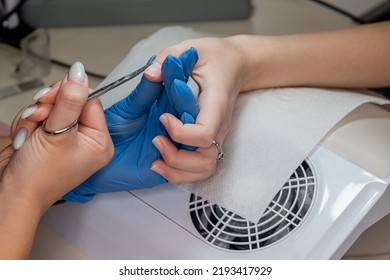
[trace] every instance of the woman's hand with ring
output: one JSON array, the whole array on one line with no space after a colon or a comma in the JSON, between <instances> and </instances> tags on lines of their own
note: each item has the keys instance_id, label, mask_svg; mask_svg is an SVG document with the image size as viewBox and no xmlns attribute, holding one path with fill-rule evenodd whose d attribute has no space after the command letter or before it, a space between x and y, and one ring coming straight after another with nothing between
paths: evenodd
<instances>
[{"instance_id":1,"label":"woman's hand with ring","mask_svg":"<svg viewBox=\"0 0 390 280\"><path fill-rule=\"evenodd\" d=\"M39 107L29 116L25 111L17 116L12 125L11 133L13 145L6 148L0 155L1 181L10 191L9 193L24 201L26 205L33 204L32 209L39 208L41 212L45 211L52 203L59 199L67 192L82 182L99 169L109 162L113 154L113 147L107 127L103 110L99 100L94 100L87 103L86 100L89 93L88 80L82 64L77 62L71 68L68 74L62 81L56 83L39 98L40 103L34 104ZM44 119L46 119L46 130L55 131L68 126L78 120L79 122L75 129L53 136L44 132L40 127Z\"/></svg>"}]
</instances>

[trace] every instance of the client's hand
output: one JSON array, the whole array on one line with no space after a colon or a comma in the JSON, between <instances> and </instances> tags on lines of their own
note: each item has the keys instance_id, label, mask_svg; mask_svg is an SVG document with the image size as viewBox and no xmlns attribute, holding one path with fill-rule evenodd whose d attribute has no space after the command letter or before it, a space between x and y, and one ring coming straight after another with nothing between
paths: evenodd
<instances>
[{"instance_id":1,"label":"client's hand","mask_svg":"<svg viewBox=\"0 0 390 280\"><path fill-rule=\"evenodd\" d=\"M188 40L163 50L157 56L153 64L146 70L145 75L148 79L155 82L161 80L161 64L168 54L178 55L190 47L196 48L199 54L199 60L193 70L192 76L199 86L201 90L198 101L200 109L199 114L194 125L183 126L173 115L166 115L161 119L173 140L177 142L198 147L194 153L181 149L177 149L166 139L161 138L161 143L163 160L159 160L154 163L156 170L171 182L187 183L206 179L216 171L216 161L218 150L212 143L215 139L221 146L229 130L235 101L239 91L245 90L243 80L247 74L243 69L245 57L241 51L239 37L230 38L205 38Z\"/></svg>"},{"instance_id":2,"label":"client's hand","mask_svg":"<svg viewBox=\"0 0 390 280\"><path fill-rule=\"evenodd\" d=\"M97 193L129 190L139 188L149 188L166 182L166 179L153 171L152 163L161 157L159 152L153 144L157 135L169 137L164 127L160 122L159 118L164 113L169 113L181 119L182 123L194 123L199 110L196 99L186 83L198 57L195 49L189 49L178 59L172 56L168 56L162 66L163 82L151 82L143 77L141 81L133 92L126 98L118 102L106 110L105 114L108 126L115 148L115 153L111 162L93 175L79 186L64 196L64 200L83 202L89 201ZM184 149L192 149L185 145ZM176 147L181 147L176 142Z\"/></svg>"}]
</instances>

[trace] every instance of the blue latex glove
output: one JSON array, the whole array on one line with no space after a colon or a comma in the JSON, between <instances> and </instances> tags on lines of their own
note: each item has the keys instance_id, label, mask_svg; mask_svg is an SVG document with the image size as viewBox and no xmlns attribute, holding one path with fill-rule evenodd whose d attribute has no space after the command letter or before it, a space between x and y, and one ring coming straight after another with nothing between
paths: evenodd
<instances>
[{"instance_id":1,"label":"blue latex glove","mask_svg":"<svg viewBox=\"0 0 390 280\"><path fill-rule=\"evenodd\" d=\"M151 141L158 135L170 137L158 118L164 113L170 113L181 119L182 123L194 123L199 111L197 102L192 92L186 83L198 58L196 50L192 48L182 54L179 59L168 55L162 66L163 83L151 82L144 77L130 95L105 110L106 119L110 134L114 144L115 150L113 158L110 163L90 177L79 186L66 194L63 199L67 201L87 202L93 198L96 193L122 191L140 188L148 188L167 182L164 178L150 169L152 162L162 157ZM178 148L193 149L193 147L184 146L174 143Z\"/></svg>"}]
</instances>

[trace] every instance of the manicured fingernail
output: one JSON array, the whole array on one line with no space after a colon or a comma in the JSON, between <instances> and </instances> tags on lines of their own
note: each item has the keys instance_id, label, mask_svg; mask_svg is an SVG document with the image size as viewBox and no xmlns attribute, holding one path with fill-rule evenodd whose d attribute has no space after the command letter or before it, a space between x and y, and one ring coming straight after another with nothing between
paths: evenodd
<instances>
[{"instance_id":1,"label":"manicured fingernail","mask_svg":"<svg viewBox=\"0 0 390 280\"><path fill-rule=\"evenodd\" d=\"M156 165L152 165L151 168L151 170L157 173L163 177L165 178L165 174L164 171L157 166Z\"/></svg>"},{"instance_id":2,"label":"manicured fingernail","mask_svg":"<svg viewBox=\"0 0 390 280\"><path fill-rule=\"evenodd\" d=\"M85 78L85 70L83 64L80 62L75 62L71 67L68 73L68 80L71 81L83 82Z\"/></svg>"},{"instance_id":3,"label":"manicured fingernail","mask_svg":"<svg viewBox=\"0 0 390 280\"><path fill-rule=\"evenodd\" d=\"M48 87L44 88L40 90L33 96L32 100L35 102L37 101L48 92L51 90L51 87Z\"/></svg>"},{"instance_id":4,"label":"manicured fingernail","mask_svg":"<svg viewBox=\"0 0 390 280\"><path fill-rule=\"evenodd\" d=\"M148 67L145 71L145 74L150 75L148 76L154 77L161 73L161 66L158 62L154 62L153 64Z\"/></svg>"},{"instance_id":5,"label":"manicured fingernail","mask_svg":"<svg viewBox=\"0 0 390 280\"><path fill-rule=\"evenodd\" d=\"M21 115L21 119L25 119L34 113L39 107L38 105L32 105L28 107L23 111L23 113Z\"/></svg>"},{"instance_id":6,"label":"manicured fingernail","mask_svg":"<svg viewBox=\"0 0 390 280\"><path fill-rule=\"evenodd\" d=\"M156 148L157 148L160 153L164 152L163 151L163 146L161 142L158 138L154 138L152 141L152 142Z\"/></svg>"},{"instance_id":7,"label":"manicured fingernail","mask_svg":"<svg viewBox=\"0 0 390 280\"><path fill-rule=\"evenodd\" d=\"M27 129L23 127L21 127L17 132L13 141L13 148L16 150L20 149L23 145L26 139L27 135Z\"/></svg>"}]
</instances>

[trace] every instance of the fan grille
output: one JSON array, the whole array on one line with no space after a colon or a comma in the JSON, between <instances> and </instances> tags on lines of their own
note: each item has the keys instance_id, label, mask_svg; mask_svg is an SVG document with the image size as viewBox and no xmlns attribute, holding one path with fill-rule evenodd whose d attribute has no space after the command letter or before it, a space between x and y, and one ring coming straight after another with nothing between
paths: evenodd
<instances>
[{"instance_id":1,"label":"fan grille","mask_svg":"<svg viewBox=\"0 0 390 280\"><path fill-rule=\"evenodd\" d=\"M284 185L271 201L257 224L253 223L225 208L221 207L193 194L190 196L189 209L192 221L195 227L202 237L209 243L220 248L228 250L237 250L244 251L261 249L277 242L289 235L299 226L306 216L313 203L316 191L316 181L313 170L308 160L305 160L295 171Z\"/></svg>"}]
</instances>

